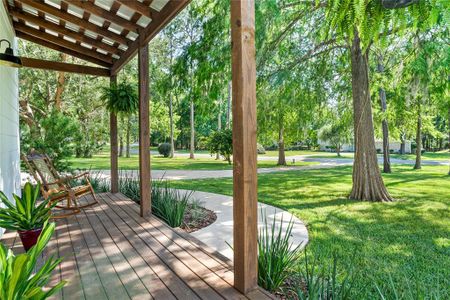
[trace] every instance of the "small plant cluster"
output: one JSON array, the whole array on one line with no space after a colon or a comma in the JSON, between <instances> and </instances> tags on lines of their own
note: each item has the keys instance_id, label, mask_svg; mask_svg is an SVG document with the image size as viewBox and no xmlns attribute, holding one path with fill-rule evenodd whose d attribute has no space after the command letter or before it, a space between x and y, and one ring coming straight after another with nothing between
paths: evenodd
<instances>
[{"instance_id":1,"label":"small plant cluster","mask_svg":"<svg viewBox=\"0 0 450 300\"><path fill-rule=\"evenodd\" d=\"M38 206L37 203L40 189L39 185L34 188L31 183L26 183L22 192L22 196L20 197L14 194L13 196L15 204L10 201L3 192L0 192L0 202L4 204L6 208L0 208L0 227L15 231L21 231L32 230L42 228L44 224L49 218L52 209L57 203L49 204L49 199L42 201Z\"/></svg>"},{"instance_id":2,"label":"small plant cluster","mask_svg":"<svg viewBox=\"0 0 450 300\"><path fill-rule=\"evenodd\" d=\"M37 271L36 268L37 261L51 237L55 229L55 223L45 223L36 245L30 249L27 253L21 254L16 256L12 251L7 249L3 244L0 244L0 299L45 299L53 295L65 285L67 281L61 281L49 289L44 290L44 287L47 287L53 271L61 261L60 259L49 258Z\"/></svg>"},{"instance_id":3,"label":"small plant cluster","mask_svg":"<svg viewBox=\"0 0 450 300\"><path fill-rule=\"evenodd\" d=\"M161 180L157 181L152 181L152 191L151 195L152 199L152 210L154 214L166 222L169 226L174 227L180 227L183 223L184 218L187 207L192 194L192 192L185 192L170 188L170 183L166 180Z\"/></svg>"},{"instance_id":4,"label":"small plant cluster","mask_svg":"<svg viewBox=\"0 0 450 300\"><path fill-rule=\"evenodd\" d=\"M167 223L170 227L179 227L183 225L185 216L190 209L196 207L191 200L192 192L187 192L179 191L170 187L170 182L161 178L161 180L152 180L152 190L151 194L152 204L152 212ZM140 190L139 181L135 178L134 174L125 173L119 177L119 191L126 196L136 202L140 202ZM192 222L197 222L197 220L192 220ZM199 213L197 216L202 217Z\"/></svg>"}]
</instances>

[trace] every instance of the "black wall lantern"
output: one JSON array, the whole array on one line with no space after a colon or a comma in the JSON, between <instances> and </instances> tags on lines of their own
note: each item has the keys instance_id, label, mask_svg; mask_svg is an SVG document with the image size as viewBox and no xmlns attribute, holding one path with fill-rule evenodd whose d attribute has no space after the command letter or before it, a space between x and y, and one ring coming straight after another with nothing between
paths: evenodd
<instances>
[{"instance_id":1,"label":"black wall lantern","mask_svg":"<svg viewBox=\"0 0 450 300\"><path fill-rule=\"evenodd\" d=\"M21 68L22 67L22 63L20 58L14 55L13 49L11 48L11 44L8 40L4 39L0 39L0 47L3 42L6 42L9 46L6 48L4 53L0 53L0 65L12 67Z\"/></svg>"}]
</instances>

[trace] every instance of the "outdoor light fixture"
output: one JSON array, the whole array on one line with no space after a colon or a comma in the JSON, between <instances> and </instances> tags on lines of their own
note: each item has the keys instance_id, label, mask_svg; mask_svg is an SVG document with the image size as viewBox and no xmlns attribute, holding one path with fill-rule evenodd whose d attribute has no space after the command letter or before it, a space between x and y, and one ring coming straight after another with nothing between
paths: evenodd
<instances>
[{"instance_id":1,"label":"outdoor light fixture","mask_svg":"<svg viewBox=\"0 0 450 300\"><path fill-rule=\"evenodd\" d=\"M13 49L11 48L11 44L8 40L4 39L0 39L0 47L3 42L6 42L9 46L6 48L4 53L0 53L0 65L12 67L21 68L22 67L22 63L20 58L14 55Z\"/></svg>"}]
</instances>

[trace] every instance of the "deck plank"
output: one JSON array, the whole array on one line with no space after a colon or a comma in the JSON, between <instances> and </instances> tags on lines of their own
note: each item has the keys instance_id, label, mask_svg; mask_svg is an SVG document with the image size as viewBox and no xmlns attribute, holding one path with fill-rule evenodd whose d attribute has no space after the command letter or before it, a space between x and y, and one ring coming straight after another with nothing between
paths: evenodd
<instances>
[{"instance_id":1,"label":"deck plank","mask_svg":"<svg viewBox=\"0 0 450 300\"><path fill-rule=\"evenodd\" d=\"M107 201L111 209L115 211L124 222L126 220L131 229L152 249L153 249L158 257L172 270L177 274L182 277L183 281L200 297L206 299L223 299L220 295L207 284L191 270L162 244L160 243L138 223L125 212L120 206L128 206L130 203L122 204L114 204L112 199L109 197ZM145 219L138 216L143 220Z\"/></svg>"},{"instance_id":2,"label":"deck plank","mask_svg":"<svg viewBox=\"0 0 450 300\"><path fill-rule=\"evenodd\" d=\"M160 220L152 216L143 218L138 215L139 207L131 200L121 194L98 194L99 204L85 209L79 214L68 218L56 220L57 228L42 258L54 255L64 259L53 275L51 285L62 279L68 281L67 285L51 299L92 299L97 300L110 299L114 300L131 299L161 299L166 300L183 299L274 299L271 295L260 289L254 291L245 296L238 292L233 286L233 271L231 262L188 234L178 229L173 229ZM14 249L15 253L23 253L23 248L17 234L13 232L6 232L1 240L6 247ZM81 199L82 204L91 199Z\"/></svg>"},{"instance_id":3,"label":"deck plank","mask_svg":"<svg viewBox=\"0 0 450 300\"><path fill-rule=\"evenodd\" d=\"M79 223L88 248L103 286L109 299L130 299L130 298L114 268L106 254L105 249L101 245L95 234L94 229L89 223L84 213L80 213L75 216Z\"/></svg>"},{"instance_id":4,"label":"deck plank","mask_svg":"<svg viewBox=\"0 0 450 300\"><path fill-rule=\"evenodd\" d=\"M92 208L94 209L98 218L104 227L104 230L100 230L96 227L97 234L103 237L102 240L106 239L110 242L114 243L109 246L107 253L111 253L114 258L114 263L119 264L124 261L127 261L129 266L125 271L127 273L126 277L131 280L140 280L142 286L145 286L145 290L149 292L152 297L159 299L168 299L166 300L176 299L170 291L145 261L137 252L131 243L126 239L122 233L109 218L105 212L107 206L104 202ZM131 274L130 269L133 274Z\"/></svg>"},{"instance_id":5,"label":"deck plank","mask_svg":"<svg viewBox=\"0 0 450 300\"><path fill-rule=\"evenodd\" d=\"M213 271L207 267L205 261L209 261L213 262L211 258L205 255L200 255L204 252L197 248L194 255L180 246L175 242L162 233L162 230L169 229L164 223L156 223L156 218L143 218L137 215L131 208L132 204L128 201L121 201L116 198L122 209L127 212L129 218L133 219L148 232L166 248L172 253L199 277L203 278L208 285L221 295L228 299L238 298L242 295L227 282L221 278ZM155 224L150 223L149 220L154 220Z\"/></svg>"}]
</instances>

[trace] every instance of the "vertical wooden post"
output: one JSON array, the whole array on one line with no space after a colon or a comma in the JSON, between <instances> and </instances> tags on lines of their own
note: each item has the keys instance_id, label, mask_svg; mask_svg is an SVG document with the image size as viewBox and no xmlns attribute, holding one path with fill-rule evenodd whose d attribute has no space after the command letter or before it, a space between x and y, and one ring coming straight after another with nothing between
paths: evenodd
<instances>
[{"instance_id":1,"label":"vertical wooden post","mask_svg":"<svg viewBox=\"0 0 450 300\"><path fill-rule=\"evenodd\" d=\"M255 5L254 0L231 0L232 62L232 81L233 145L233 201L234 223L234 286L240 291L245 294L257 287L257 165L256 128L257 124L256 111L256 83L255 42Z\"/></svg>"},{"instance_id":2,"label":"vertical wooden post","mask_svg":"<svg viewBox=\"0 0 450 300\"><path fill-rule=\"evenodd\" d=\"M118 176L118 136L117 119L117 115L111 112L110 115L110 155L111 189L111 193L119 193ZM114 75L110 77L110 83L111 87L117 85L117 77L118 76Z\"/></svg>"},{"instance_id":3,"label":"vertical wooden post","mask_svg":"<svg viewBox=\"0 0 450 300\"><path fill-rule=\"evenodd\" d=\"M151 180L150 157L150 136L149 103L149 64L148 43L142 43L139 48L138 53L139 83L139 163L140 185L140 193L141 197L140 202L140 216L148 216L151 212Z\"/></svg>"}]
</instances>

